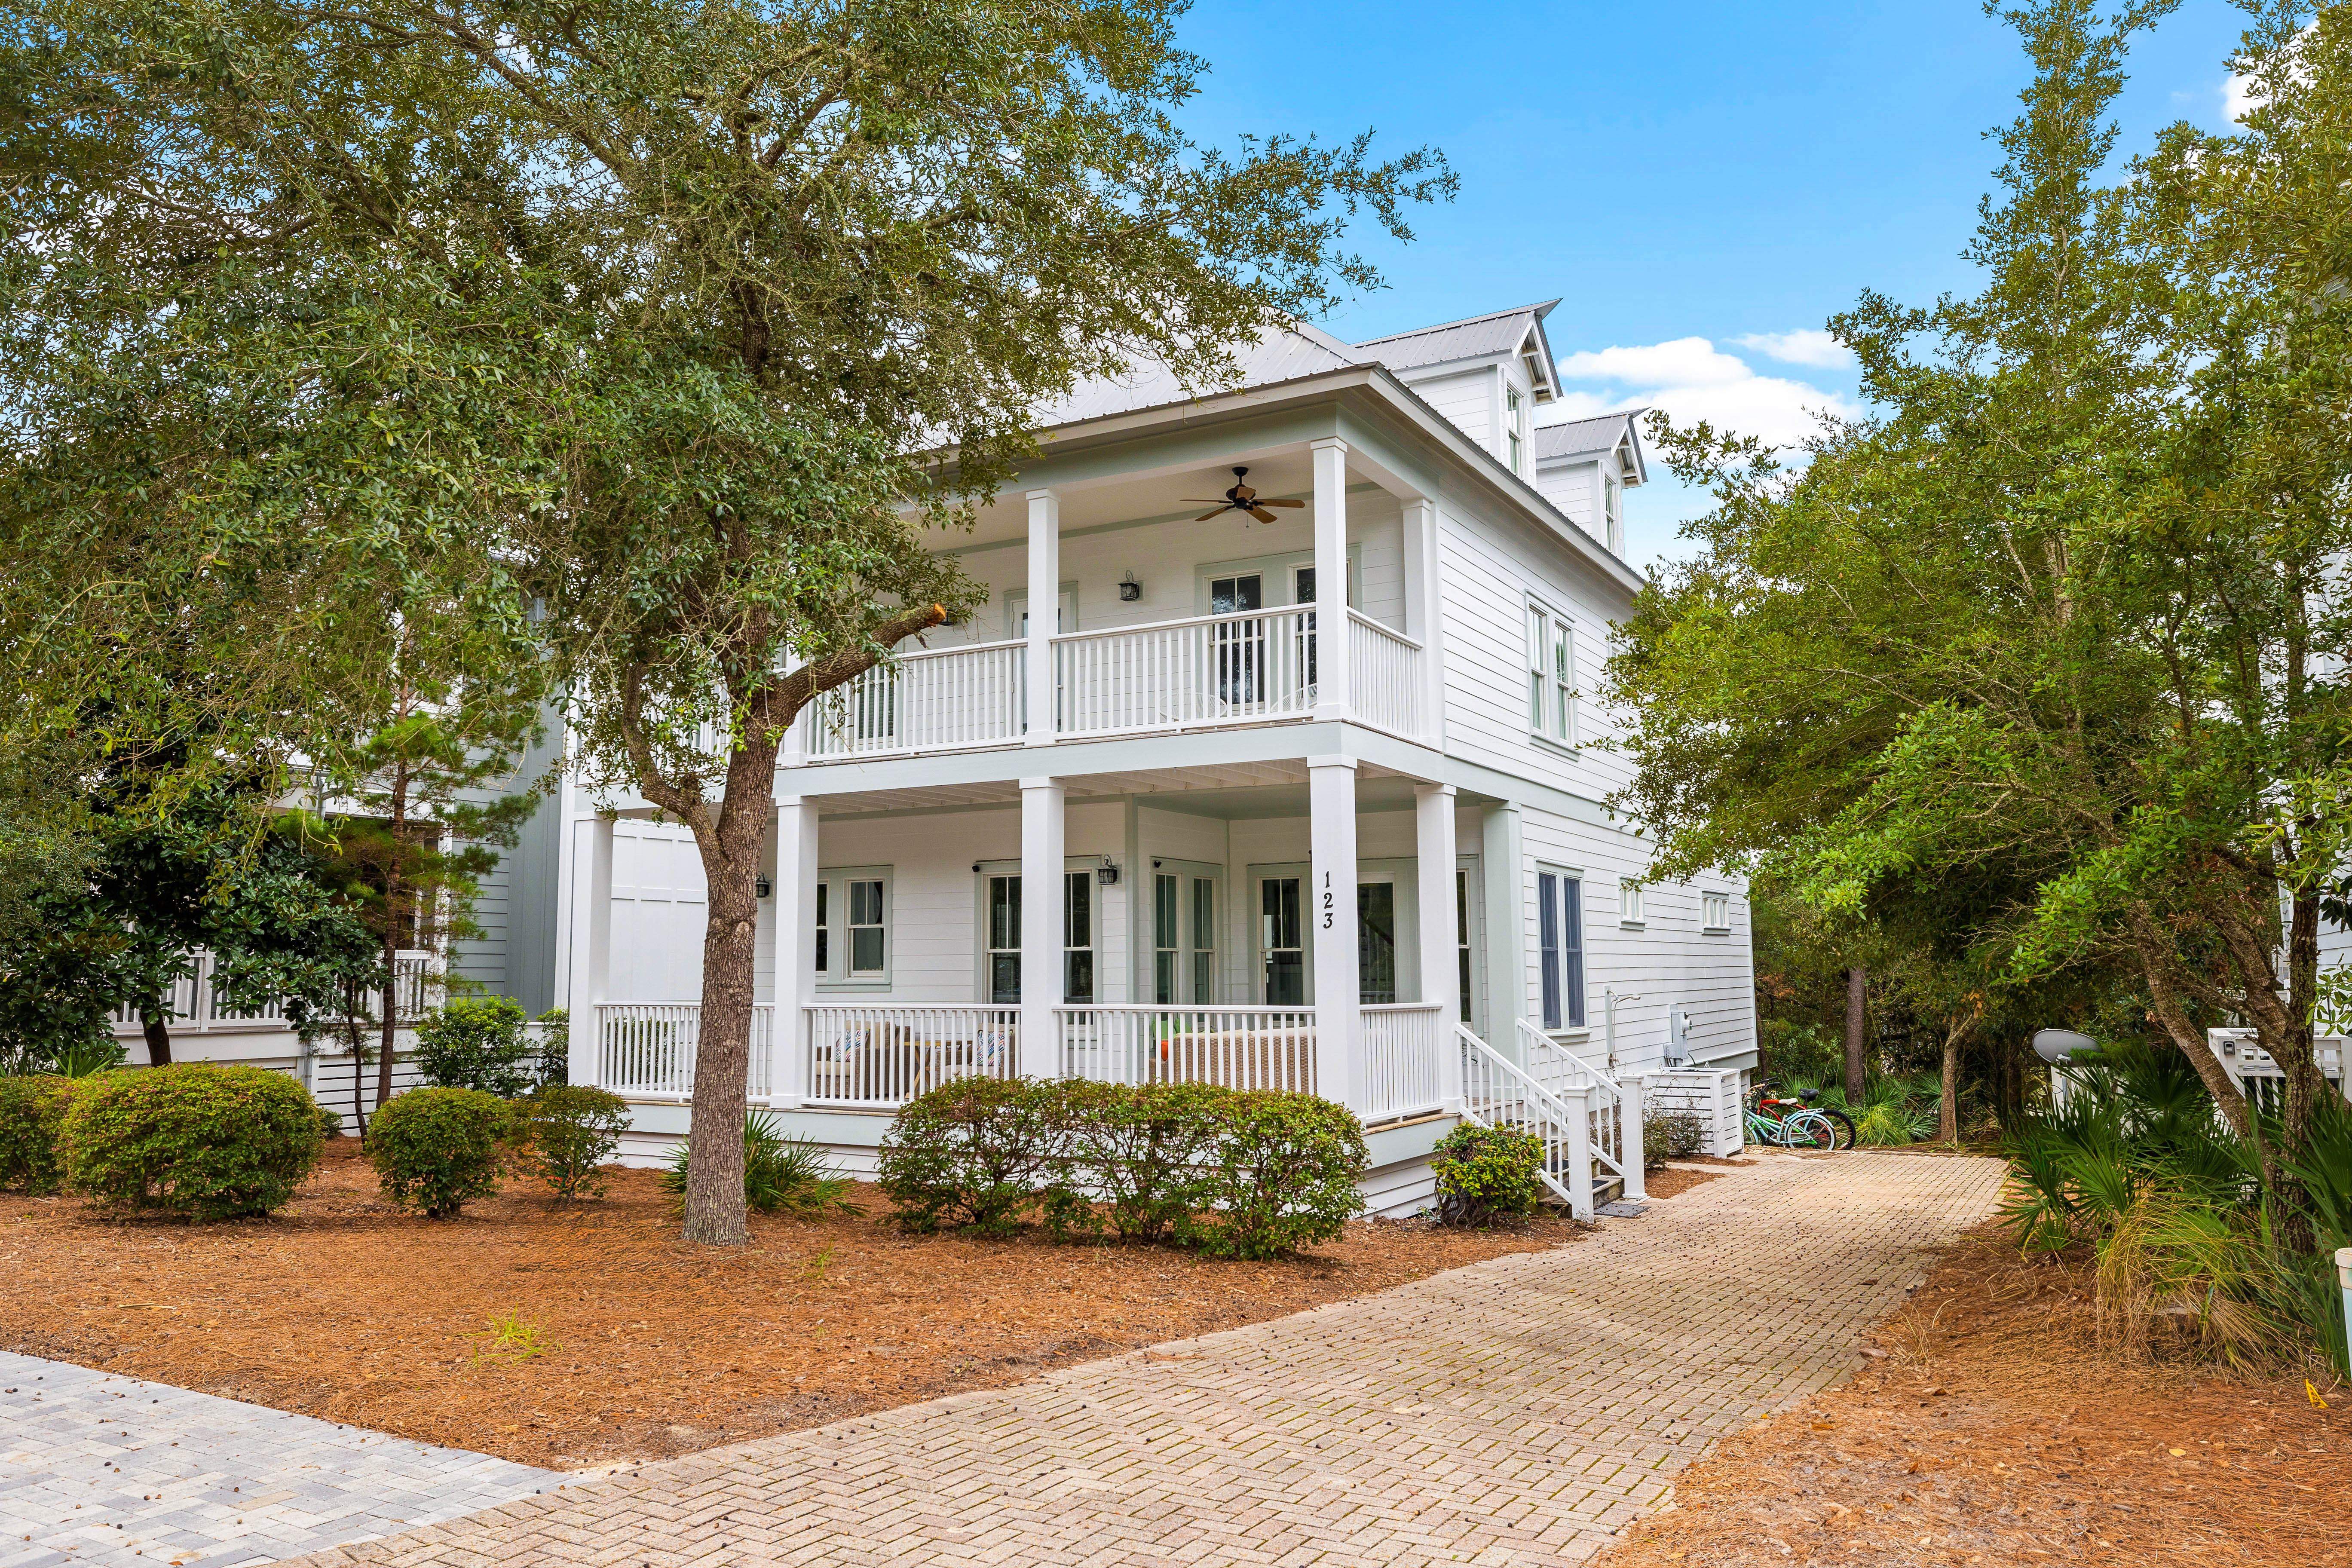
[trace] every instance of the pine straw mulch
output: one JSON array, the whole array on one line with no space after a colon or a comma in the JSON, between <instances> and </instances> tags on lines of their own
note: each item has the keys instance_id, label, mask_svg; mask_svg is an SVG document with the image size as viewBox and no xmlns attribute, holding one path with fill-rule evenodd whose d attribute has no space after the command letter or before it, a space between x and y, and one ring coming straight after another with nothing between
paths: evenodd
<instances>
[{"instance_id":1,"label":"pine straw mulch","mask_svg":"<svg viewBox=\"0 0 2352 1568\"><path fill-rule=\"evenodd\" d=\"M1671 1509L1635 1523L1594 1568L1798 1568L1803 1564L2095 1565L2352 1564L2345 1510L2352 1501L2352 1390L2319 1389L2332 1409L2314 1408L2301 1376L2247 1380L2167 1366L2124 1365L2096 1347L2085 1260L2028 1264L1989 1226L1966 1237L1873 1341L1853 1380L1735 1436L1678 1478Z\"/></svg>"},{"instance_id":2,"label":"pine straw mulch","mask_svg":"<svg viewBox=\"0 0 2352 1568\"><path fill-rule=\"evenodd\" d=\"M100 1215L72 1199L0 1194L0 1348L83 1364L556 1468L664 1457L965 1390L1017 1383L1057 1365L1286 1314L1496 1256L1568 1244L1583 1233L1565 1218L1541 1217L1517 1232L1467 1233L1411 1221L1351 1224L1341 1240L1274 1264L1218 1261L1165 1248L1057 1245L1034 1233L1005 1241L903 1236L877 1221L889 1205L871 1185L856 1188L859 1215L814 1222L753 1215L749 1248L718 1255L685 1246L652 1171L614 1170L608 1196L567 1210L520 1181L448 1222L412 1219L382 1201L354 1139L338 1140L289 1208L272 1219L207 1226ZM490 1321L518 1317L541 1337L545 1352L520 1360L493 1351Z\"/></svg>"}]
</instances>

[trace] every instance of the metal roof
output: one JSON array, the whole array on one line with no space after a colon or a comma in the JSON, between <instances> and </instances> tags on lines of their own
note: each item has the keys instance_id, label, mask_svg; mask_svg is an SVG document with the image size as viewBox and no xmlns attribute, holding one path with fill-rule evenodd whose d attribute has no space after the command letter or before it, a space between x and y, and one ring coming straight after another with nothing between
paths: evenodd
<instances>
[{"instance_id":1,"label":"metal roof","mask_svg":"<svg viewBox=\"0 0 2352 1568\"><path fill-rule=\"evenodd\" d=\"M1537 327L1559 301L1556 300L1360 342L1353 346L1356 353L1397 370L1517 352L1530 327Z\"/></svg>"},{"instance_id":2,"label":"metal roof","mask_svg":"<svg viewBox=\"0 0 2352 1568\"><path fill-rule=\"evenodd\" d=\"M1094 379L1080 384L1069 396L1037 408L1038 426L1045 428L1154 407L1181 404L1223 392L1276 384L1367 363L1345 344L1310 324L1300 322L1253 343L1234 356L1239 377L1229 384L1187 388L1162 364L1153 362L1139 363L1124 377Z\"/></svg>"},{"instance_id":3,"label":"metal roof","mask_svg":"<svg viewBox=\"0 0 2352 1568\"><path fill-rule=\"evenodd\" d=\"M1531 434L1533 452L1538 463L1612 451L1624 440L1634 420L1647 409L1635 408L1582 419L1536 427Z\"/></svg>"}]
</instances>

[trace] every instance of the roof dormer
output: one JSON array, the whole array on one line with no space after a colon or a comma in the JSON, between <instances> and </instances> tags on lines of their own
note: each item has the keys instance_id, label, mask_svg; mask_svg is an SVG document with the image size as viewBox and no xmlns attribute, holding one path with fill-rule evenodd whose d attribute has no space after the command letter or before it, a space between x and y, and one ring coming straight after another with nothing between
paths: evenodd
<instances>
[{"instance_id":1,"label":"roof dormer","mask_svg":"<svg viewBox=\"0 0 2352 1568\"><path fill-rule=\"evenodd\" d=\"M1529 453L1534 410L1557 400L1560 384L1543 324L1558 300L1429 327L1352 345L1356 355L1383 364L1433 407L1515 470L1533 479Z\"/></svg>"},{"instance_id":2,"label":"roof dormer","mask_svg":"<svg viewBox=\"0 0 2352 1568\"><path fill-rule=\"evenodd\" d=\"M1559 510L1620 557L1623 557L1622 491L1646 482L1646 463L1636 425L1643 409L1633 409L1540 427L1534 434L1535 487Z\"/></svg>"}]
</instances>

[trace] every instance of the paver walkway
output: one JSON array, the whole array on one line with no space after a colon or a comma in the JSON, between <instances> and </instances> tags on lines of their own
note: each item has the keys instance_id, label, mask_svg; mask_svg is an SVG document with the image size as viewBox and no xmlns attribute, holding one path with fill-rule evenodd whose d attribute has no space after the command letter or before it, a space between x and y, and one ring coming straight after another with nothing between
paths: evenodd
<instances>
[{"instance_id":1,"label":"paver walkway","mask_svg":"<svg viewBox=\"0 0 2352 1568\"><path fill-rule=\"evenodd\" d=\"M178 1563L220 1565L263 1563L467 1513L576 1480L570 1476L65 1363L0 1352L0 1568L46 1568L54 1563L150 1568Z\"/></svg>"},{"instance_id":2,"label":"paver walkway","mask_svg":"<svg viewBox=\"0 0 2352 1568\"><path fill-rule=\"evenodd\" d=\"M1892 1309L1931 1250L1991 1211L2001 1166L1985 1158L1854 1153L1828 1158L1773 1157L1559 1249L1496 1259L1358 1300L1066 1370L1014 1388L965 1394L692 1456L305 1561L310 1564L499 1565L976 1564L1543 1564L1583 1562L1621 1525L1664 1499L1673 1475L1727 1433L1843 1376L1858 1334Z\"/></svg>"}]
</instances>

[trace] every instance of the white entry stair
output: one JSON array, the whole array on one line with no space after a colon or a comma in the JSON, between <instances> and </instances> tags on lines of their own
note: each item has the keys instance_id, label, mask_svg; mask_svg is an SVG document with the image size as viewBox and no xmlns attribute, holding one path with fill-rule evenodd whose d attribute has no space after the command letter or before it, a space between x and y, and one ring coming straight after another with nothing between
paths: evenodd
<instances>
[{"instance_id":1,"label":"white entry stair","mask_svg":"<svg viewBox=\"0 0 2352 1568\"><path fill-rule=\"evenodd\" d=\"M1526 1021L1518 1020L1517 1039L1528 1067L1522 1068L1459 1024L1454 1026L1463 1058L1465 1118L1477 1125L1507 1127L1537 1137L1544 1149L1543 1182L1577 1220L1591 1221L1601 1190L1613 1187L1621 1199L1638 1202L1644 1197L1639 1083L1620 1083Z\"/></svg>"}]
</instances>

